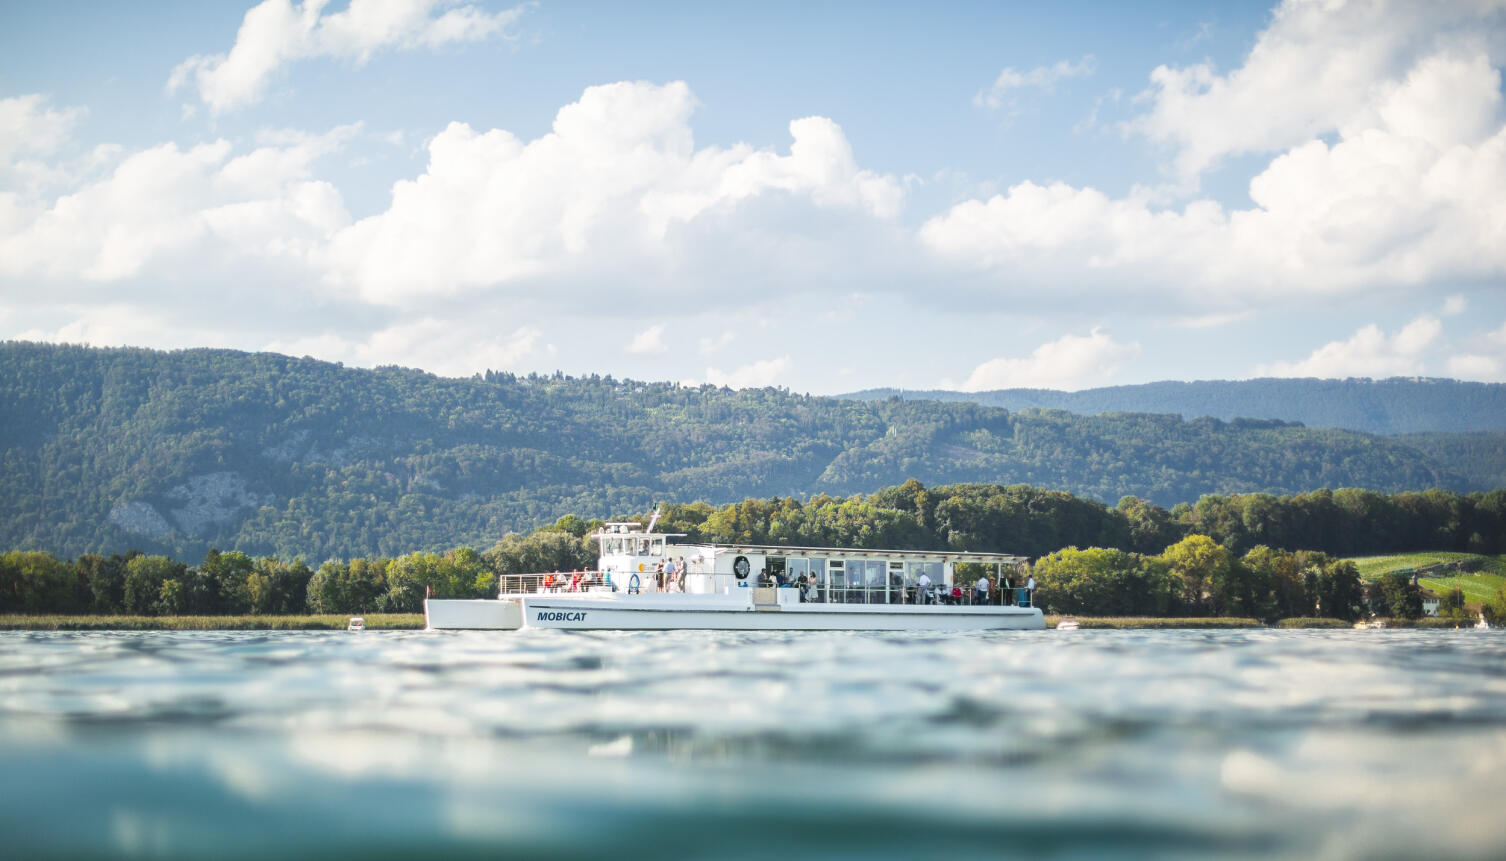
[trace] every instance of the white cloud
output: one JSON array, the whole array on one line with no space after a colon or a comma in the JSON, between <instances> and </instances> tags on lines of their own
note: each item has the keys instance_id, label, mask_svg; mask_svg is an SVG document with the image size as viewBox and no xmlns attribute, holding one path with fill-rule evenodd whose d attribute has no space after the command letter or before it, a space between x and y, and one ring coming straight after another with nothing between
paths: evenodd
<instances>
[{"instance_id":1,"label":"white cloud","mask_svg":"<svg viewBox=\"0 0 1506 861\"><path fill-rule=\"evenodd\" d=\"M629 354L644 356L655 356L662 355L668 352L668 346L664 343L663 338L666 326L662 324L656 324L635 336L627 348Z\"/></svg>"},{"instance_id":2,"label":"white cloud","mask_svg":"<svg viewBox=\"0 0 1506 861\"><path fill-rule=\"evenodd\" d=\"M1464 312L1467 308L1467 301L1463 296L1457 295L1446 296L1440 313L1445 316L1455 316Z\"/></svg>"},{"instance_id":3,"label":"white cloud","mask_svg":"<svg viewBox=\"0 0 1506 861\"><path fill-rule=\"evenodd\" d=\"M1232 313L1222 313L1206 314L1171 318L1166 324L1173 328L1194 330L1218 328L1231 323L1246 319L1251 316L1248 312L1236 312Z\"/></svg>"},{"instance_id":4,"label":"white cloud","mask_svg":"<svg viewBox=\"0 0 1506 861\"><path fill-rule=\"evenodd\" d=\"M72 135L74 127L88 114L84 107L53 108L46 97L38 93L0 99L0 235L8 229L7 220L20 218L28 200L53 189L66 187L115 157L118 148L99 145L86 152L63 157L63 153L78 150Z\"/></svg>"},{"instance_id":5,"label":"white cloud","mask_svg":"<svg viewBox=\"0 0 1506 861\"><path fill-rule=\"evenodd\" d=\"M1253 208L1229 211L1213 200L1194 200L1178 210L1157 208L1146 192L1117 199L1091 188L1024 182L988 199L965 201L924 223L920 238L937 255L965 268L998 275L1019 288L1053 287L1104 293L1131 292L1143 303L1146 290L1172 292L1195 308L1222 311L1287 301L1312 293L1345 294L1385 287L1429 289L1450 280L1482 279L1506 275L1506 243L1499 242L1499 225L1506 223L1506 128L1501 121L1501 77L1485 55L1450 51L1419 60L1400 81L1372 81L1371 111L1351 111L1374 124L1348 126L1333 143L1308 139L1278 156L1249 183Z\"/></svg>"},{"instance_id":6,"label":"white cloud","mask_svg":"<svg viewBox=\"0 0 1506 861\"><path fill-rule=\"evenodd\" d=\"M1411 376L1423 374L1425 356L1443 331L1439 319L1423 316L1410 322L1394 335L1388 337L1374 324L1365 326L1347 340L1331 342L1317 349L1306 359L1296 362L1279 362L1257 366L1255 376L1272 377L1309 377L1326 378Z\"/></svg>"},{"instance_id":7,"label":"white cloud","mask_svg":"<svg viewBox=\"0 0 1506 861\"><path fill-rule=\"evenodd\" d=\"M20 96L0 99L0 168L11 165L14 158L26 155L44 156L52 154L68 140L73 128L86 112L80 107L54 109L47 106L47 98L39 94L29 94Z\"/></svg>"},{"instance_id":8,"label":"white cloud","mask_svg":"<svg viewBox=\"0 0 1506 861\"><path fill-rule=\"evenodd\" d=\"M184 327L169 314L156 309L143 308L128 302L108 302L89 306L70 306L66 309L71 318L56 327L34 328L15 334L18 340L79 344L101 347L149 345L180 348L212 344L224 345L227 332L202 329L196 330L186 340Z\"/></svg>"},{"instance_id":9,"label":"white cloud","mask_svg":"<svg viewBox=\"0 0 1506 861\"><path fill-rule=\"evenodd\" d=\"M792 370L793 364L788 355L778 358L758 361L738 367L728 374L716 368L707 367L705 375L705 382L715 385L736 389L765 387L774 385Z\"/></svg>"},{"instance_id":10,"label":"white cloud","mask_svg":"<svg viewBox=\"0 0 1506 861\"><path fill-rule=\"evenodd\" d=\"M580 100L559 110L551 132L527 143L502 129L481 133L454 122L429 143L429 163L423 176L395 184L389 209L342 230L333 240L326 260L332 279L370 301L402 307L476 288L561 282L617 284L631 277L642 290L666 289L696 254L722 277L735 267L731 250L741 243L755 266L795 267L824 265L834 249L802 231L799 218L821 217L811 213L844 212L863 222L883 221L897 214L904 194L897 180L859 169L839 125L821 116L792 121L789 155L744 146L695 148L689 121L696 99L682 81L664 85L624 82L586 89ZM743 207L769 197L792 201L801 214L778 213L765 223L737 220Z\"/></svg>"},{"instance_id":11,"label":"white cloud","mask_svg":"<svg viewBox=\"0 0 1506 861\"><path fill-rule=\"evenodd\" d=\"M704 356L708 356L720 351L730 345L735 339L735 334L731 331L724 331L720 335L703 337L699 339L699 353Z\"/></svg>"},{"instance_id":12,"label":"white cloud","mask_svg":"<svg viewBox=\"0 0 1506 861\"><path fill-rule=\"evenodd\" d=\"M1178 172L1193 177L1230 155L1281 151L1332 131L1348 137L1379 124L1433 142L1475 142L1492 133L1499 123L1494 111L1481 113L1477 104L1454 101L1437 67L1477 62L1487 49L1479 35L1499 25L1504 7L1498 2L1415 3L1410 0L1354 0L1347 2L1285 0L1240 67L1221 75L1207 62L1183 68L1160 66L1151 75L1151 88L1139 97L1151 107L1126 127L1175 149ZM1414 74L1430 80L1438 89L1413 85Z\"/></svg>"},{"instance_id":13,"label":"white cloud","mask_svg":"<svg viewBox=\"0 0 1506 861\"><path fill-rule=\"evenodd\" d=\"M1456 354L1448 359L1446 365L1448 375L1460 379L1493 382L1506 381L1506 323L1482 336L1467 339L1468 346L1476 352Z\"/></svg>"},{"instance_id":14,"label":"white cloud","mask_svg":"<svg viewBox=\"0 0 1506 861\"><path fill-rule=\"evenodd\" d=\"M1125 363L1137 357L1141 349L1138 343L1125 344L1116 341L1100 328L1095 328L1086 336L1069 334L1039 346L1026 358L995 358L976 367L959 389L972 392L1011 388L1038 388L1074 390L1107 384ZM945 381L942 387L951 387Z\"/></svg>"},{"instance_id":15,"label":"white cloud","mask_svg":"<svg viewBox=\"0 0 1506 861\"><path fill-rule=\"evenodd\" d=\"M52 201L28 200L17 207L26 217L0 220L0 276L19 277L43 275L53 278L111 281L136 275L150 264L208 243L229 256L302 258L349 220L339 193L329 183L313 178L312 163L341 147L357 128L344 126L323 135L283 134L278 141L236 156L231 142L219 140L182 149L171 142L119 157L104 177L86 182Z\"/></svg>"},{"instance_id":16,"label":"white cloud","mask_svg":"<svg viewBox=\"0 0 1506 861\"><path fill-rule=\"evenodd\" d=\"M367 367L390 364L419 368L441 376L464 377L488 370L511 370L556 355L556 348L546 341L543 332L532 326L518 327L509 334L501 334L493 328L492 321L480 319L460 320L428 316L414 320L406 320L366 333L355 335L327 333L274 342L266 348L291 355L306 355Z\"/></svg>"},{"instance_id":17,"label":"white cloud","mask_svg":"<svg viewBox=\"0 0 1506 861\"><path fill-rule=\"evenodd\" d=\"M529 6L525 5L490 14L477 5L460 5L442 0L352 0L344 10L325 14L326 0L307 0L299 6L287 0L267 0L247 11L229 54L201 55L186 59L172 71L167 85L170 93L192 83L215 114L258 101L274 76L286 65L311 58L326 57L364 63L382 49L434 48L448 44L480 41L504 33Z\"/></svg>"},{"instance_id":18,"label":"white cloud","mask_svg":"<svg viewBox=\"0 0 1506 861\"><path fill-rule=\"evenodd\" d=\"M1506 376L1506 365L1500 357L1476 354L1461 354L1449 358L1446 364L1446 371L1449 377L1464 380L1490 382L1499 382Z\"/></svg>"},{"instance_id":19,"label":"white cloud","mask_svg":"<svg viewBox=\"0 0 1506 861\"><path fill-rule=\"evenodd\" d=\"M352 227L339 191L321 177L321 160L347 148L353 138L377 140L354 125L318 134L271 130L244 140L169 142L133 151L102 148L88 171L61 170L62 191L0 187L0 294L12 336L170 347L214 345L283 350L358 364L403 363L451 374L509 365L528 343L497 337L565 305L586 306L628 291L643 300L693 296L699 309L734 308L751 298L768 302L817 284L839 292L891 278L908 242L896 219L904 194L900 181L862 170L837 124L814 116L791 122L792 144L783 152L746 146L695 148L688 119L696 101L686 85L625 84L593 88L559 111L553 130L533 141L453 125L430 141L428 169L396 187L390 207ZM793 366L772 360L711 374L728 385L767 385ZM504 308L521 316L507 327L472 325L477 309ZM734 336L699 330L687 342L710 352L725 348ZM64 134L55 151L78 150ZM667 327L657 340L672 347ZM638 346L654 347L652 332Z\"/></svg>"},{"instance_id":20,"label":"white cloud","mask_svg":"<svg viewBox=\"0 0 1506 861\"><path fill-rule=\"evenodd\" d=\"M996 109L1006 104L1012 91L1027 88L1050 90L1059 80L1091 76L1096 69L1096 58L1088 54L1076 63L1066 60L1061 60L1049 66L1039 66L1023 71L1010 67L1004 68L989 88L981 91L974 97L974 105Z\"/></svg>"}]
</instances>

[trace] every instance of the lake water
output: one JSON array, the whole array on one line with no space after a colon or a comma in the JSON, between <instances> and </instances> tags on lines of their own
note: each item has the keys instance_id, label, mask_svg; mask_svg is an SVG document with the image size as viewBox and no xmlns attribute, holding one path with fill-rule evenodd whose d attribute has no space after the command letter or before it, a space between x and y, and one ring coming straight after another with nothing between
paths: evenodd
<instances>
[{"instance_id":1,"label":"lake water","mask_svg":"<svg viewBox=\"0 0 1506 861\"><path fill-rule=\"evenodd\" d=\"M389 632L0 633L0 838L9 857L96 855L134 856L405 855L421 851L512 857L948 858L1038 854L1059 857L1506 857L1506 638L1502 632L1052 631L954 635L700 632L593 634L533 631L513 634Z\"/></svg>"}]
</instances>

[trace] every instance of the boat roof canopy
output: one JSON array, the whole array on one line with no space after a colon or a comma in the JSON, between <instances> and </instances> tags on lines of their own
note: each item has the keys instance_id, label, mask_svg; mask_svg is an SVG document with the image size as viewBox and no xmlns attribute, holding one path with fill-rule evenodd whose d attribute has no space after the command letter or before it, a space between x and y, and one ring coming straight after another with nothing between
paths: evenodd
<instances>
[{"instance_id":1,"label":"boat roof canopy","mask_svg":"<svg viewBox=\"0 0 1506 861\"><path fill-rule=\"evenodd\" d=\"M776 545L710 543L696 546L712 547L721 552L754 553L766 555L783 555L837 557L861 556L871 558L914 559L927 559L937 561L994 564L1022 564L1028 561L1028 557L1001 553L942 550L907 550L856 548L803 547Z\"/></svg>"}]
</instances>

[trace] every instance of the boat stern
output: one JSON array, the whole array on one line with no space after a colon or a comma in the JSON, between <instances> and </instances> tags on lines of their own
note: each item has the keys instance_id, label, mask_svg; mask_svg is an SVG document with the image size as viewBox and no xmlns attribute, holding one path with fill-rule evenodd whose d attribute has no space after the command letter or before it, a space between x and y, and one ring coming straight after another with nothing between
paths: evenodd
<instances>
[{"instance_id":1,"label":"boat stern","mask_svg":"<svg viewBox=\"0 0 1506 861\"><path fill-rule=\"evenodd\" d=\"M427 599L424 606L426 626L428 630L516 630L523 626L521 604L517 600L496 599L457 600Z\"/></svg>"}]
</instances>

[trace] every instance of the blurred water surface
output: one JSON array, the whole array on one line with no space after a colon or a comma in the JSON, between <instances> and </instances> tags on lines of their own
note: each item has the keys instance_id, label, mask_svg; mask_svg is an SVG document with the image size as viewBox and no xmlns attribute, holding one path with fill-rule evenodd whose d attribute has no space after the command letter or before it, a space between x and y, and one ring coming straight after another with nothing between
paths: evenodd
<instances>
[{"instance_id":1,"label":"blurred water surface","mask_svg":"<svg viewBox=\"0 0 1506 861\"><path fill-rule=\"evenodd\" d=\"M1500 631L1111 631L912 634L675 632L671 633L326 632L0 633L0 838L9 856L395 856L424 852L525 857L908 858L1001 857L1506 857L1506 637Z\"/></svg>"}]
</instances>

